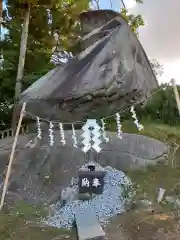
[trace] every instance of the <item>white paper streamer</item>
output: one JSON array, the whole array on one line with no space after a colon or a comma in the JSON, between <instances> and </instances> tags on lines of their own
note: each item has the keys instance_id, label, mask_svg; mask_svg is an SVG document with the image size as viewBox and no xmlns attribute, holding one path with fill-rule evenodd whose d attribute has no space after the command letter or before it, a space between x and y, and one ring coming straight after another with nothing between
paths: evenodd
<instances>
[{"instance_id":1,"label":"white paper streamer","mask_svg":"<svg viewBox=\"0 0 180 240\"><path fill-rule=\"evenodd\" d=\"M103 119L101 119L102 128L101 126L102 134L102 136L106 143L109 142L109 139L106 135L105 127L105 123Z\"/></svg>"},{"instance_id":2,"label":"white paper streamer","mask_svg":"<svg viewBox=\"0 0 180 240\"><path fill-rule=\"evenodd\" d=\"M54 133L53 128L54 127L51 121L50 120L49 127L49 136L50 146L52 147L54 144L54 138L53 131Z\"/></svg>"},{"instance_id":3,"label":"white paper streamer","mask_svg":"<svg viewBox=\"0 0 180 240\"><path fill-rule=\"evenodd\" d=\"M83 139L82 144L84 145L82 149L83 152L86 153L92 148L97 152L99 153L101 151L101 147L100 146L101 142L102 142L100 138L101 138L101 128L97 123L96 119L87 119L87 121L85 125L83 125L82 130L83 130L83 134L81 135Z\"/></svg>"},{"instance_id":4,"label":"white paper streamer","mask_svg":"<svg viewBox=\"0 0 180 240\"><path fill-rule=\"evenodd\" d=\"M82 150L85 154L86 153L91 149L92 145L92 140L91 142L92 138L92 134L90 128L89 122L88 121L89 121L88 119L86 123L85 126L84 124L82 128L83 132L81 136L83 138L82 143L83 145Z\"/></svg>"},{"instance_id":5,"label":"white paper streamer","mask_svg":"<svg viewBox=\"0 0 180 240\"><path fill-rule=\"evenodd\" d=\"M75 131L74 124L72 124L72 135L73 143L73 147L77 148L77 140Z\"/></svg>"},{"instance_id":6,"label":"white paper streamer","mask_svg":"<svg viewBox=\"0 0 180 240\"><path fill-rule=\"evenodd\" d=\"M63 125L62 123L59 123L60 135L61 139L60 141L64 146L66 144L65 135Z\"/></svg>"},{"instance_id":7,"label":"white paper streamer","mask_svg":"<svg viewBox=\"0 0 180 240\"><path fill-rule=\"evenodd\" d=\"M93 121L95 122L91 124L92 128L92 142L93 142L92 147L97 153L101 153L99 152L103 149L100 147L101 142L102 144L101 135L101 128L95 119Z\"/></svg>"},{"instance_id":8,"label":"white paper streamer","mask_svg":"<svg viewBox=\"0 0 180 240\"><path fill-rule=\"evenodd\" d=\"M164 197L164 195L166 191L167 190L163 188L159 188L159 190L157 200L158 203L162 202L162 201Z\"/></svg>"},{"instance_id":9,"label":"white paper streamer","mask_svg":"<svg viewBox=\"0 0 180 240\"><path fill-rule=\"evenodd\" d=\"M144 128L142 124L140 124L137 118L136 113L133 105L130 110L132 114L132 118L134 119L134 122L139 132L140 131L144 129Z\"/></svg>"},{"instance_id":10,"label":"white paper streamer","mask_svg":"<svg viewBox=\"0 0 180 240\"><path fill-rule=\"evenodd\" d=\"M41 127L40 118L38 117L36 117L37 129L37 133L38 133L37 137L38 139L42 139L42 132Z\"/></svg>"},{"instance_id":11,"label":"white paper streamer","mask_svg":"<svg viewBox=\"0 0 180 240\"><path fill-rule=\"evenodd\" d=\"M120 120L120 114L118 113L116 113L116 122L117 126L118 138L121 139L122 139L122 126Z\"/></svg>"}]
</instances>

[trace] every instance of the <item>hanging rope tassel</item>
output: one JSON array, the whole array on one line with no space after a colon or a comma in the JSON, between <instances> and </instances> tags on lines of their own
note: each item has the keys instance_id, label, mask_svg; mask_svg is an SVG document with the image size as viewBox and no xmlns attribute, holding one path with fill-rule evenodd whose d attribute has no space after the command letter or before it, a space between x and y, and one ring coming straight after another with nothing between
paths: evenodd
<instances>
[{"instance_id":1,"label":"hanging rope tassel","mask_svg":"<svg viewBox=\"0 0 180 240\"><path fill-rule=\"evenodd\" d=\"M66 144L65 135L63 125L62 123L59 123L60 135L61 139L60 141L64 146Z\"/></svg>"},{"instance_id":2,"label":"hanging rope tassel","mask_svg":"<svg viewBox=\"0 0 180 240\"><path fill-rule=\"evenodd\" d=\"M40 118L38 117L36 117L37 131L38 135L37 133L37 138L40 139L42 139L42 132L41 127Z\"/></svg>"},{"instance_id":3,"label":"hanging rope tassel","mask_svg":"<svg viewBox=\"0 0 180 240\"><path fill-rule=\"evenodd\" d=\"M132 118L134 119L134 123L136 126L139 132L140 131L144 129L144 128L142 124L140 124L137 118L137 116L133 105L130 110L130 111L132 114Z\"/></svg>"},{"instance_id":4,"label":"hanging rope tassel","mask_svg":"<svg viewBox=\"0 0 180 240\"><path fill-rule=\"evenodd\" d=\"M74 124L72 124L72 135L73 143L73 147L77 148L77 140L75 131Z\"/></svg>"},{"instance_id":5,"label":"hanging rope tassel","mask_svg":"<svg viewBox=\"0 0 180 240\"><path fill-rule=\"evenodd\" d=\"M121 139L122 139L122 126L120 120L120 114L118 113L116 113L116 122L117 126L118 138Z\"/></svg>"},{"instance_id":6,"label":"hanging rope tassel","mask_svg":"<svg viewBox=\"0 0 180 240\"><path fill-rule=\"evenodd\" d=\"M50 146L52 147L54 144L54 138L53 131L54 133L53 128L54 127L51 121L50 120L49 127L49 136Z\"/></svg>"},{"instance_id":7,"label":"hanging rope tassel","mask_svg":"<svg viewBox=\"0 0 180 240\"><path fill-rule=\"evenodd\" d=\"M101 126L102 124L101 128L102 132L102 136L106 143L109 142L109 139L106 134L105 127L105 123L103 119L101 119Z\"/></svg>"}]
</instances>

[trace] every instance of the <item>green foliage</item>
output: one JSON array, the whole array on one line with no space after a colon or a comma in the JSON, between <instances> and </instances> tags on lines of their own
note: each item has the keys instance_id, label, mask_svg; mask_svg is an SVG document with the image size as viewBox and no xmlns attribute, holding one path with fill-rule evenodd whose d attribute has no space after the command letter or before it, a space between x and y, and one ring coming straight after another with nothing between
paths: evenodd
<instances>
[{"instance_id":1,"label":"green foliage","mask_svg":"<svg viewBox=\"0 0 180 240\"><path fill-rule=\"evenodd\" d=\"M45 74L51 69L55 67L50 61L53 47L57 44L61 47L61 50L66 50L68 51L72 44L79 34L78 29L77 19L80 12L89 9L89 0L78 0L80 1L71 0L21 0L17 1L11 0L6 1L7 10L4 10L3 15L5 28L8 30L5 36L0 42L0 46L3 56L3 62L2 67L0 70L0 95L1 107L0 116L1 120L0 125L0 129L7 128L11 126L10 122L12 109L10 107L13 102L16 77L19 58L20 43L24 14L27 4L31 4L31 10L26 57L25 62L24 77L22 80L22 89L26 88L39 78ZM55 31L60 37L58 43L56 42L54 36Z\"/></svg>"},{"instance_id":2,"label":"green foliage","mask_svg":"<svg viewBox=\"0 0 180 240\"><path fill-rule=\"evenodd\" d=\"M141 117L141 119L146 119L150 121L154 121L166 124L172 125L176 125L180 123L180 119L179 116L176 102L173 91L172 86L165 85L161 85L158 90L155 90L152 96L148 101L144 108L138 110L139 117ZM178 86L178 90L180 91L180 86Z\"/></svg>"},{"instance_id":3,"label":"green foliage","mask_svg":"<svg viewBox=\"0 0 180 240\"><path fill-rule=\"evenodd\" d=\"M69 239L74 239L74 235L73 237L71 237L72 233L65 229L60 229L52 227L44 226L42 224L38 224L39 221L46 216L47 216L47 209L43 206L28 205L22 202L21 202L16 206L11 207L6 205L5 205L3 210L4 211L0 213L0 239L3 240L11 239L14 240L18 240L22 239L27 240L34 239L32 240L37 240L44 239L42 240L57 239L65 239L65 236L69 236Z\"/></svg>"},{"instance_id":4,"label":"green foliage","mask_svg":"<svg viewBox=\"0 0 180 240\"><path fill-rule=\"evenodd\" d=\"M142 4L143 2L143 0L135 0L137 3Z\"/></svg>"},{"instance_id":5,"label":"green foliage","mask_svg":"<svg viewBox=\"0 0 180 240\"><path fill-rule=\"evenodd\" d=\"M156 76L157 77L161 77L164 71L164 67L158 62L156 61L158 60L152 59L151 58L150 63L152 68Z\"/></svg>"},{"instance_id":6,"label":"green foliage","mask_svg":"<svg viewBox=\"0 0 180 240\"><path fill-rule=\"evenodd\" d=\"M159 140L166 141L170 139L176 135L175 133L175 131L179 137L180 135L180 130L176 127L180 124L180 120L176 102L172 86L166 84L162 84L159 88L154 90L151 97L145 102L143 107L139 105L136 106L136 111L138 119L142 122L147 123L145 129L140 134L146 135L152 137L156 136ZM133 123L132 114L128 111L120 113L122 122L123 122L122 127L124 132L138 133L137 129ZM114 118L111 119L107 119L106 122L109 131L116 131L116 122ZM180 93L180 86L178 86L178 90ZM170 130L171 130L171 134L169 135ZM175 126L173 128L169 126ZM156 131L152 131L153 128ZM178 137L176 136L176 140Z\"/></svg>"},{"instance_id":7,"label":"green foliage","mask_svg":"<svg viewBox=\"0 0 180 240\"><path fill-rule=\"evenodd\" d=\"M144 23L143 19L141 15L128 14L128 10L125 8L124 7L121 11L121 13L125 21L127 21L133 32L137 33L137 30L139 27L144 25ZM142 2L143 1L139 0L135 2L142 3Z\"/></svg>"}]
</instances>

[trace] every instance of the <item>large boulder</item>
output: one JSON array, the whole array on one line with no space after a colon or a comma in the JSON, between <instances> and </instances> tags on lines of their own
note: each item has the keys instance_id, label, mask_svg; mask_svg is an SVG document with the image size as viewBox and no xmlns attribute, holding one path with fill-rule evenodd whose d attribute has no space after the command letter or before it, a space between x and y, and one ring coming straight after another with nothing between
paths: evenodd
<instances>
[{"instance_id":1,"label":"large boulder","mask_svg":"<svg viewBox=\"0 0 180 240\"><path fill-rule=\"evenodd\" d=\"M152 89L156 88L158 84L148 59L136 35L132 32L127 23L123 20L122 16L116 13L105 19L102 27L94 29L96 26L99 27L99 23L95 25L89 24L91 27L83 38L81 44L83 51L77 57L69 60L66 64L57 67L35 82L35 83L22 93L19 107L23 102L27 102L27 111L44 118L55 119L62 121L80 121L88 117L94 118L97 117L103 117L107 115L115 113L117 110L125 108L135 103L143 101L149 96ZM84 16L90 15L91 19L93 18L93 13L102 17L107 15L106 11L97 11L92 11ZM86 17L82 16L86 24ZM89 30L93 30L89 33Z\"/></svg>"},{"instance_id":2,"label":"large boulder","mask_svg":"<svg viewBox=\"0 0 180 240\"><path fill-rule=\"evenodd\" d=\"M60 143L59 131L55 133L55 143L53 147L50 147L48 143L48 137L45 133L40 143L33 134L20 137L18 144L9 185L9 192L15 196L14 194L21 196L25 201L37 202L41 201L48 202L54 197L60 196L61 190L65 187L69 186L72 178L77 176L78 169L84 164L88 162L88 157L81 151L82 143L80 135L83 133L79 130L77 133L79 148L72 148L72 131L66 131L65 134L67 143L64 147ZM94 155L95 160L100 163L101 167L110 166L119 170L123 170L131 168L138 168L147 166L149 164L156 164L158 160L162 160L164 155L168 152L168 147L163 143L157 140L140 135L124 133L122 141L117 139L116 133L110 133L109 131L110 143L101 143L102 151L99 155ZM11 148L13 138L5 139L0 141L0 153L1 165L0 169L1 183L2 183L4 172L7 167L7 162ZM30 144L26 144L31 140Z\"/></svg>"}]
</instances>

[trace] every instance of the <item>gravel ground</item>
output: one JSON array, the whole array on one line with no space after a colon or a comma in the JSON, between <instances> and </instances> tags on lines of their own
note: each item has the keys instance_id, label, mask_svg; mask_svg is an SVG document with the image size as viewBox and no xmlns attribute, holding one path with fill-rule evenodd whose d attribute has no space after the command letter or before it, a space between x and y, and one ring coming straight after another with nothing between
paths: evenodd
<instances>
[{"instance_id":1,"label":"gravel ground","mask_svg":"<svg viewBox=\"0 0 180 240\"><path fill-rule=\"evenodd\" d=\"M66 228L70 229L73 224L75 219L74 214L76 210L80 207L82 209L86 209L86 208L95 210L100 220L103 225L107 223L109 218L113 217L120 213L124 212L124 206L126 202L130 199L131 191L125 191L126 187L131 187L131 181L126 177L124 173L113 168L108 166L104 169L106 173L105 178L105 182L103 194L98 195L91 200L86 201L77 200L67 203L63 208L60 202L53 206L54 210L53 209L54 215L50 216L46 219L42 221L48 224L48 225L60 228ZM71 185L72 190L78 188L73 179L74 186Z\"/></svg>"}]
</instances>

